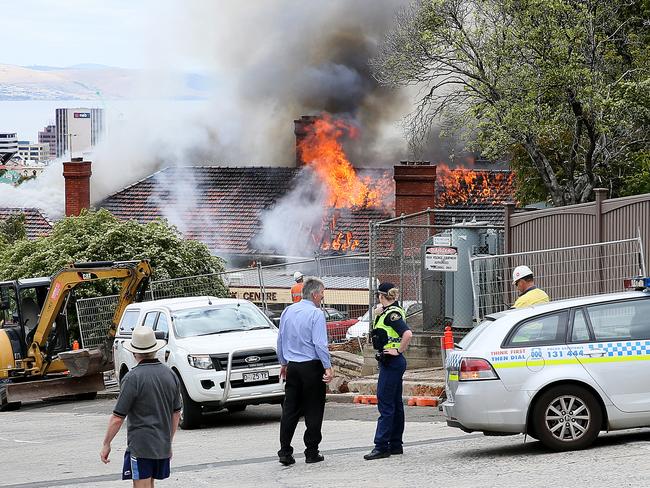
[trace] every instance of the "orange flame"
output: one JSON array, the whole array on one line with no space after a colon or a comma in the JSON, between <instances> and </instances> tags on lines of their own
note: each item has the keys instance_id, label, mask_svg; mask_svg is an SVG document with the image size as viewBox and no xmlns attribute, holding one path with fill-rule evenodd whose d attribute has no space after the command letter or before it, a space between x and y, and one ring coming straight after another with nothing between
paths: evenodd
<instances>
[{"instance_id":1,"label":"orange flame","mask_svg":"<svg viewBox=\"0 0 650 488\"><path fill-rule=\"evenodd\" d=\"M385 205L385 201L392 195L393 189L392 180L386 175L381 179L373 181L370 177L360 178L348 159L340 142L343 137L357 138L358 131L354 126L341 119L334 119L328 114L323 114L308 129L307 135L299 143L299 147L303 161L311 167L325 186L327 193L327 205L336 208L365 207L380 207Z\"/></svg>"},{"instance_id":2,"label":"orange flame","mask_svg":"<svg viewBox=\"0 0 650 488\"><path fill-rule=\"evenodd\" d=\"M330 250L341 251L354 250L359 246L359 241L353 238L351 231L342 232L344 231L339 231L336 237L331 242L324 242L321 248L324 250Z\"/></svg>"},{"instance_id":3,"label":"orange flame","mask_svg":"<svg viewBox=\"0 0 650 488\"><path fill-rule=\"evenodd\" d=\"M464 168L451 169L446 164L438 163L436 171L436 178L444 190L438 193L436 199L436 207L442 207L452 205L487 203L495 205L511 199L514 193L514 174L510 172L502 172L475 170Z\"/></svg>"}]
</instances>

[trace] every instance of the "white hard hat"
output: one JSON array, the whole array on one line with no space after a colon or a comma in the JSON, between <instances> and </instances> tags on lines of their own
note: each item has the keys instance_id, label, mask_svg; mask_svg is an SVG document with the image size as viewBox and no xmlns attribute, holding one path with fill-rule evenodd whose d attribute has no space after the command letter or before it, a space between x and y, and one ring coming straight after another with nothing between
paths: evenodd
<instances>
[{"instance_id":1,"label":"white hard hat","mask_svg":"<svg viewBox=\"0 0 650 488\"><path fill-rule=\"evenodd\" d=\"M296 271L295 273L294 271L293 277L296 281L302 278L303 276L303 275L300 271Z\"/></svg>"},{"instance_id":2,"label":"white hard hat","mask_svg":"<svg viewBox=\"0 0 650 488\"><path fill-rule=\"evenodd\" d=\"M532 270L527 266L523 265L519 266L517 266L513 271L512 277L513 283L514 285L519 280L523 278L528 276L532 276L533 274Z\"/></svg>"}]
</instances>

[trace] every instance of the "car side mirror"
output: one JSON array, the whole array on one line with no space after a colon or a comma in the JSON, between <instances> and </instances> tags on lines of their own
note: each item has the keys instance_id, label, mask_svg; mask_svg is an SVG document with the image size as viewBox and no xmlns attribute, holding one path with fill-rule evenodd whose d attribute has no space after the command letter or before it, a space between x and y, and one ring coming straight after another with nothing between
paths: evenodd
<instances>
[{"instance_id":1,"label":"car side mirror","mask_svg":"<svg viewBox=\"0 0 650 488\"><path fill-rule=\"evenodd\" d=\"M167 341L169 336L167 331L161 331L155 331L155 335L156 339L161 340L165 340Z\"/></svg>"},{"instance_id":2,"label":"car side mirror","mask_svg":"<svg viewBox=\"0 0 650 488\"><path fill-rule=\"evenodd\" d=\"M280 324L280 318L276 318L278 317L271 319L275 326L279 328Z\"/></svg>"}]
</instances>

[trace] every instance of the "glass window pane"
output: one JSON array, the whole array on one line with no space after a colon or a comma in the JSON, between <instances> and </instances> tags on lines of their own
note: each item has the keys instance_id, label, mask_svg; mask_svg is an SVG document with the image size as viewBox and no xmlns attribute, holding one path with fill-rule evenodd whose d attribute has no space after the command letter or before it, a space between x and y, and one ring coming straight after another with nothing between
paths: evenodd
<instances>
[{"instance_id":1,"label":"glass window pane","mask_svg":"<svg viewBox=\"0 0 650 488\"><path fill-rule=\"evenodd\" d=\"M165 314L164 313L160 313L160 315L156 325L156 329L154 330L159 331L168 332L168 322Z\"/></svg>"},{"instance_id":2,"label":"glass window pane","mask_svg":"<svg viewBox=\"0 0 650 488\"><path fill-rule=\"evenodd\" d=\"M587 323L586 319L582 310L577 310L574 316L574 319L571 337L571 342L576 342L589 341L590 337Z\"/></svg>"},{"instance_id":3,"label":"glass window pane","mask_svg":"<svg viewBox=\"0 0 650 488\"><path fill-rule=\"evenodd\" d=\"M521 345L526 344L528 345L564 343L564 330L563 326L565 313L532 318L520 325L510 341L510 345Z\"/></svg>"},{"instance_id":4,"label":"glass window pane","mask_svg":"<svg viewBox=\"0 0 650 488\"><path fill-rule=\"evenodd\" d=\"M150 312L148 313L147 313L144 320L143 325L149 327L153 329L153 327L155 324L156 318L158 314L158 312Z\"/></svg>"},{"instance_id":5,"label":"glass window pane","mask_svg":"<svg viewBox=\"0 0 650 488\"><path fill-rule=\"evenodd\" d=\"M120 333L130 335L137 321L140 312L137 310L131 310L125 312L120 323L120 327L119 329Z\"/></svg>"},{"instance_id":6,"label":"glass window pane","mask_svg":"<svg viewBox=\"0 0 650 488\"><path fill-rule=\"evenodd\" d=\"M646 339L650 338L650 300L635 300L629 301L599 305L588 307L588 311L594 331L595 337L597 341L615 340Z\"/></svg>"}]
</instances>

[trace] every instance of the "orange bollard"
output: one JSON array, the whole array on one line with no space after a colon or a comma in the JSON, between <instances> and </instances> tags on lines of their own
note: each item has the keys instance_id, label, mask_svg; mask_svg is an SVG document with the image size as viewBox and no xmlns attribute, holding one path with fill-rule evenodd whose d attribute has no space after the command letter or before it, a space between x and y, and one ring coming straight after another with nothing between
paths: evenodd
<instances>
[{"instance_id":1,"label":"orange bollard","mask_svg":"<svg viewBox=\"0 0 650 488\"><path fill-rule=\"evenodd\" d=\"M74 340L72 344L72 350L79 350L80 348L79 342L76 340Z\"/></svg>"},{"instance_id":2,"label":"orange bollard","mask_svg":"<svg viewBox=\"0 0 650 488\"><path fill-rule=\"evenodd\" d=\"M454 349L454 345L453 334L450 326L446 326L445 328L444 335L444 349Z\"/></svg>"}]
</instances>

